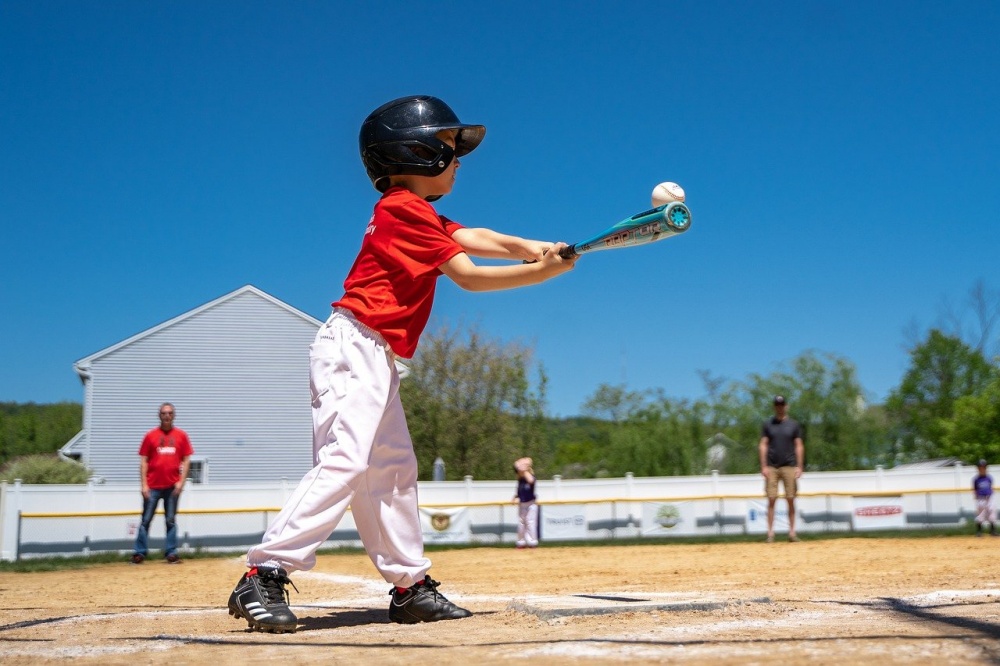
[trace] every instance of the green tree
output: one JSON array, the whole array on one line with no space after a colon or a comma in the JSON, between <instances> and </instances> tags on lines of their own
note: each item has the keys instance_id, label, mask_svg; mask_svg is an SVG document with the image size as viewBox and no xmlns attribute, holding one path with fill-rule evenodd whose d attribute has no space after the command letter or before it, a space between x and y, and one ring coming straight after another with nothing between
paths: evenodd
<instances>
[{"instance_id":1,"label":"green tree","mask_svg":"<svg viewBox=\"0 0 1000 666\"><path fill-rule=\"evenodd\" d=\"M946 455L954 456L974 464L980 457L992 462L1000 461L1000 370L982 391L976 394L959 397L954 404L952 418L941 419L940 425L942 432L942 452Z\"/></svg>"},{"instance_id":2,"label":"green tree","mask_svg":"<svg viewBox=\"0 0 1000 666\"><path fill-rule=\"evenodd\" d=\"M628 391L625 385L611 385L602 383L588 399L583 404L583 413L600 418L608 418L613 423L621 423L643 408L646 402L645 396L640 392Z\"/></svg>"},{"instance_id":3,"label":"green tree","mask_svg":"<svg viewBox=\"0 0 1000 666\"><path fill-rule=\"evenodd\" d=\"M849 360L833 354L805 351L768 375L752 374L744 381L714 386L707 407L710 444L723 447L724 453L719 461L713 454L718 470L727 473L753 473L759 471L758 445L763 421L770 416L771 399L777 394L785 395L790 401L789 415L801 423L806 447L807 469L822 470L869 468L885 461L888 444L877 411L869 408L854 366Z\"/></svg>"},{"instance_id":4,"label":"green tree","mask_svg":"<svg viewBox=\"0 0 1000 666\"><path fill-rule=\"evenodd\" d=\"M82 406L78 403L67 402L50 404L45 404L4 402L0 404L0 465L17 456L54 453L76 435L82 429Z\"/></svg>"},{"instance_id":5,"label":"green tree","mask_svg":"<svg viewBox=\"0 0 1000 666\"><path fill-rule=\"evenodd\" d=\"M481 479L510 478L512 461L525 454L534 458L536 474L545 474L551 467L553 457L545 435L544 398L547 379L542 368L538 369L537 389L533 391L529 375L534 350L522 344L500 342L486 337L474 328L464 331L444 326L436 331L425 333L418 352L410 362L411 373L401 384L401 394L422 478L430 478L435 459L439 457L445 462L446 478L459 479L466 475Z\"/></svg>"},{"instance_id":6,"label":"green tree","mask_svg":"<svg viewBox=\"0 0 1000 666\"><path fill-rule=\"evenodd\" d=\"M609 475L606 456L610 446L610 437L615 425L609 421L589 416L579 416L562 419L553 419L548 423L547 430L549 449L553 451L553 472L561 475L565 478L589 478L604 477Z\"/></svg>"},{"instance_id":7,"label":"green tree","mask_svg":"<svg viewBox=\"0 0 1000 666\"><path fill-rule=\"evenodd\" d=\"M870 468L887 459L888 441L879 409L869 409L853 363L837 355L806 351L768 375L752 374L743 382L728 382L701 372L709 397L703 401L671 400L658 390L643 394L618 386L602 385L584 404L590 414L607 418L607 439L593 448L557 446L563 466L571 464L565 455L576 453L603 460L606 473L617 476L630 471L638 475L680 475L704 473L715 468L723 473L756 473L759 469L758 445L763 421L769 417L771 400L776 393L786 395L791 402L791 415L803 424L808 469L819 470Z\"/></svg>"},{"instance_id":8,"label":"green tree","mask_svg":"<svg viewBox=\"0 0 1000 666\"><path fill-rule=\"evenodd\" d=\"M983 391L992 378L993 368L981 352L955 337L933 329L923 343L917 345L910 351L910 365L900 385L890 393L886 406L895 440L893 453L896 459L901 461L945 456L944 440L947 428L945 424L953 419L956 402L963 397L974 396Z\"/></svg>"},{"instance_id":9,"label":"green tree","mask_svg":"<svg viewBox=\"0 0 1000 666\"><path fill-rule=\"evenodd\" d=\"M705 409L704 404L670 400L658 392L654 399L647 402L644 407L633 411L628 419L611 431L611 444L609 454L609 472L616 477L631 472L639 476L666 476L687 475L704 472L705 463L705 441L708 435L705 419Z\"/></svg>"}]
</instances>

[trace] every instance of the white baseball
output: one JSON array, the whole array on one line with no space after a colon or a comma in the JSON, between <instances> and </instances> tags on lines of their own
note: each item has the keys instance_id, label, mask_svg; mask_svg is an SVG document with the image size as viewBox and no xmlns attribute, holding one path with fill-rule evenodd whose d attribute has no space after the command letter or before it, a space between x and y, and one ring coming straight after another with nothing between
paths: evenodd
<instances>
[{"instance_id":1,"label":"white baseball","mask_svg":"<svg viewBox=\"0 0 1000 666\"><path fill-rule=\"evenodd\" d=\"M657 207L672 202L683 202L685 199L685 194L683 188L677 184L672 182L664 182L659 184L653 189L651 199L653 207Z\"/></svg>"}]
</instances>

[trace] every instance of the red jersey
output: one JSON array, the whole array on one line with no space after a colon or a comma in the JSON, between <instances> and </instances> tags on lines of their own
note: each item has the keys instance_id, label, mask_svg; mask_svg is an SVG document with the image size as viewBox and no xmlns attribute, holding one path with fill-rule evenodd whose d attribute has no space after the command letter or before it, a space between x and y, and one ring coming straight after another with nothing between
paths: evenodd
<instances>
[{"instance_id":1,"label":"red jersey","mask_svg":"<svg viewBox=\"0 0 1000 666\"><path fill-rule=\"evenodd\" d=\"M158 427L151 430L145 435L139 450L139 455L148 459L147 476L147 485L152 489L162 490L173 486L180 480L180 472L183 459L189 457L194 453L186 432L173 426L168 432Z\"/></svg>"},{"instance_id":2,"label":"red jersey","mask_svg":"<svg viewBox=\"0 0 1000 666\"><path fill-rule=\"evenodd\" d=\"M438 215L430 204L405 188L393 187L386 192L376 205L362 242L361 250L344 283L345 295L331 305L350 309L359 321L382 334L391 348L399 357L411 358L416 349L419 338L430 316L437 278L442 274L438 267L464 250L451 236L461 225Z\"/></svg>"}]
</instances>

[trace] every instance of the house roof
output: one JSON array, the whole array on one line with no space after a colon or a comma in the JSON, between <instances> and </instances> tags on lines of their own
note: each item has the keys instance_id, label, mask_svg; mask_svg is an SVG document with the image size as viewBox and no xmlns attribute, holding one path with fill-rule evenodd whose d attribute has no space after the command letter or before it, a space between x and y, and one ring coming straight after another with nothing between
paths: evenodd
<instances>
[{"instance_id":1,"label":"house roof","mask_svg":"<svg viewBox=\"0 0 1000 666\"><path fill-rule=\"evenodd\" d=\"M203 312L246 293L250 293L270 302L317 327L321 326L322 322L251 285L247 285L242 287L153 327L136 334L124 340L74 362L74 368L82 379L86 379L91 365L95 360L112 353L141 339L182 322Z\"/></svg>"}]
</instances>

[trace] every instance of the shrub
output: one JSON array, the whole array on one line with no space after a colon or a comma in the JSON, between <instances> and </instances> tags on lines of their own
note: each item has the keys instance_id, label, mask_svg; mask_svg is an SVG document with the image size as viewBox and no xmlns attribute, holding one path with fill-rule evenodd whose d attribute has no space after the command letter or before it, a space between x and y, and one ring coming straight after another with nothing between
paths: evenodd
<instances>
[{"instance_id":1,"label":"shrub","mask_svg":"<svg viewBox=\"0 0 1000 666\"><path fill-rule=\"evenodd\" d=\"M63 460L54 455L36 454L15 458L5 465L0 472L0 480L11 482L19 478L24 484L82 484L87 482L90 472L85 466L75 462Z\"/></svg>"}]
</instances>

